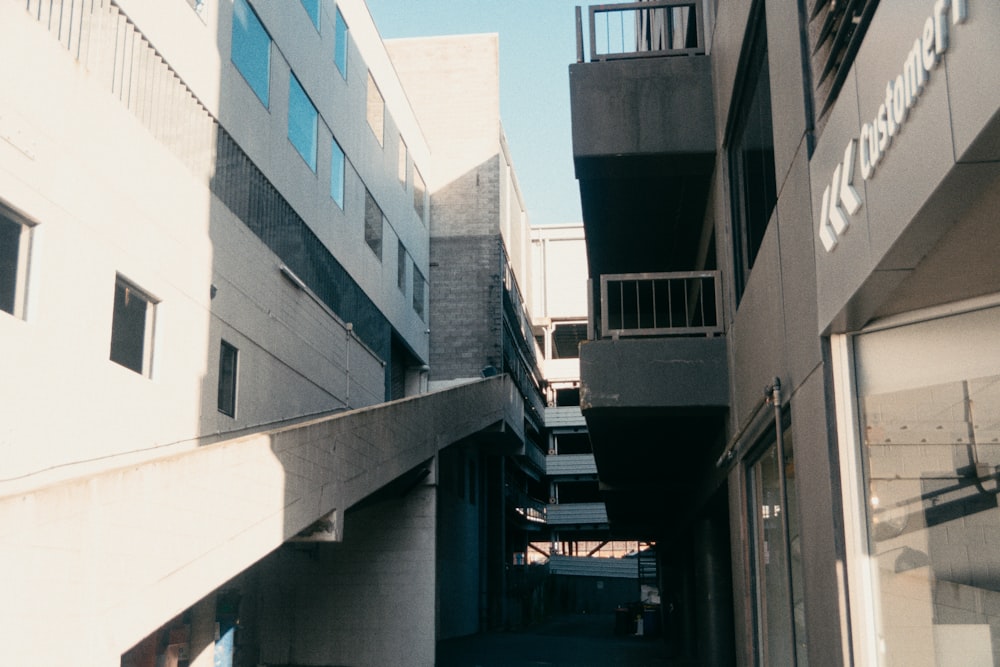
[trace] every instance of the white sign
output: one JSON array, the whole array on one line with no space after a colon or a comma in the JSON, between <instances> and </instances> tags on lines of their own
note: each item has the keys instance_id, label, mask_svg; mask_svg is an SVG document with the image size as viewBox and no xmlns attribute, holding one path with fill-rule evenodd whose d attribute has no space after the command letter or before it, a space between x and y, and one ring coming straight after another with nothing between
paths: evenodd
<instances>
[{"instance_id":1,"label":"white sign","mask_svg":"<svg viewBox=\"0 0 1000 667\"><path fill-rule=\"evenodd\" d=\"M861 177L866 181L874 175L876 168L886 156L893 140L903 128L909 112L923 91L932 71L936 68L949 43L949 9L952 26L966 22L968 11L968 0L936 0L932 14L925 21L922 32L915 40L903 63L901 73L886 83L885 100L878 108L872 120L863 125L858 138L852 138L845 149L842 161L835 168L829 185L825 188L822 198L819 226L819 238L825 250L830 253L837 247L840 238L850 228L850 217L857 213L863 202L853 184L856 161L860 164Z\"/></svg>"}]
</instances>

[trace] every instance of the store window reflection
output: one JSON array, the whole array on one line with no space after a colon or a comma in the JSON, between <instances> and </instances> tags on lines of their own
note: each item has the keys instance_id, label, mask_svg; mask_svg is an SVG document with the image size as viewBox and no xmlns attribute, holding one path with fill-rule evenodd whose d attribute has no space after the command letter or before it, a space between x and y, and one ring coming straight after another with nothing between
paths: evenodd
<instances>
[{"instance_id":1,"label":"store window reflection","mask_svg":"<svg viewBox=\"0 0 1000 667\"><path fill-rule=\"evenodd\" d=\"M754 577L754 597L757 656L757 665L806 665L805 618L801 590L801 559L793 445L787 415L782 424L781 448L774 428L758 444L757 456L747 470L748 505L751 513L749 525L752 532L752 561Z\"/></svg>"},{"instance_id":2,"label":"store window reflection","mask_svg":"<svg viewBox=\"0 0 1000 667\"><path fill-rule=\"evenodd\" d=\"M1000 458L1000 309L991 309L858 336L856 348L868 535L875 585L879 647L883 665L959 665L969 667L1000 665L1000 510L998 506Z\"/></svg>"}]
</instances>

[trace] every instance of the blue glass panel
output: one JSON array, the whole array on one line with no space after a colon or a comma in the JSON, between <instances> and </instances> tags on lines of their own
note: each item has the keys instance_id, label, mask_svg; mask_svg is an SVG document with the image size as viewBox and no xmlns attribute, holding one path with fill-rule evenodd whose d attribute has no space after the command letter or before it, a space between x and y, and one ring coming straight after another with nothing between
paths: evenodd
<instances>
[{"instance_id":1,"label":"blue glass panel","mask_svg":"<svg viewBox=\"0 0 1000 667\"><path fill-rule=\"evenodd\" d=\"M320 0L301 0L302 4L306 10L317 30L319 30L320 24Z\"/></svg>"},{"instance_id":2,"label":"blue glass panel","mask_svg":"<svg viewBox=\"0 0 1000 667\"><path fill-rule=\"evenodd\" d=\"M342 76L346 79L347 73L347 36L348 30L347 25L338 7L336 11L335 42L334 49L334 58L335 64Z\"/></svg>"},{"instance_id":3,"label":"blue glass panel","mask_svg":"<svg viewBox=\"0 0 1000 667\"><path fill-rule=\"evenodd\" d=\"M234 5L232 33L232 50L231 59L261 101L267 106L269 99L270 37L256 15L245 0L235 0Z\"/></svg>"},{"instance_id":4,"label":"blue glass panel","mask_svg":"<svg viewBox=\"0 0 1000 667\"><path fill-rule=\"evenodd\" d=\"M345 154L337 142L333 139L332 144L331 173L331 196L340 208L344 209L345 158Z\"/></svg>"},{"instance_id":5,"label":"blue glass panel","mask_svg":"<svg viewBox=\"0 0 1000 667\"><path fill-rule=\"evenodd\" d=\"M312 170L316 172L317 151L317 132L318 116L315 108L305 93L296 77L293 74L290 78L288 122L288 135L289 139Z\"/></svg>"}]
</instances>

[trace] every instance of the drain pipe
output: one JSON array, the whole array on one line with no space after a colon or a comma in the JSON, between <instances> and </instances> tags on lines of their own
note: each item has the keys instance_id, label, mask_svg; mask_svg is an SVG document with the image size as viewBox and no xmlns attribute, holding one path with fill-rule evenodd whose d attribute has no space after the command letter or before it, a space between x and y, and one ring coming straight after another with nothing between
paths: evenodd
<instances>
[{"instance_id":1,"label":"drain pipe","mask_svg":"<svg viewBox=\"0 0 1000 667\"><path fill-rule=\"evenodd\" d=\"M715 464L716 468L720 468L734 459L737 455L740 448L738 446L740 440L751 425L755 423L763 408L775 401L776 394L778 398L777 402L780 403L780 380L775 378L773 384L766 386L762 395L757 402L749 417L738 431L730 440Z\"/></svg>"}]
</instances>

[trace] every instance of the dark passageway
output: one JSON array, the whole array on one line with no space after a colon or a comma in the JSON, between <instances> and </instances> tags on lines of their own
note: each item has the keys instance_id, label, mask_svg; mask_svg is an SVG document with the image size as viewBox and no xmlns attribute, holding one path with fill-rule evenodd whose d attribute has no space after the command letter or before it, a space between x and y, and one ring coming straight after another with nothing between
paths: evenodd
<instances>
[{"instance_id":1,"label":"dark passageway","mask_svg":"<svg viewBox=\"0 0 1000 667\"><path fill-rule=\"evenodd\" d=\"M615 635L615 615L605 613L558 616L534 627L515 632L496 632L438 642L436 663L438 667L509 667L532 666L574 667L694 667L694 662L667 659L668 648L661 637L655 638Z\"/></svg>"}]
</instances>

